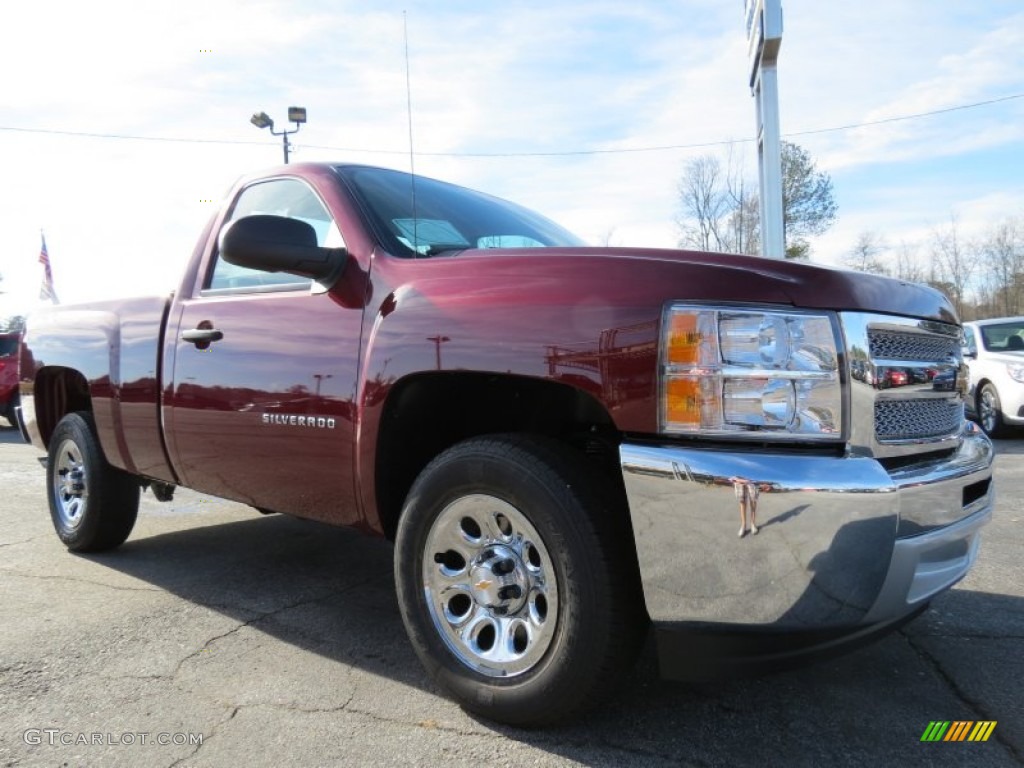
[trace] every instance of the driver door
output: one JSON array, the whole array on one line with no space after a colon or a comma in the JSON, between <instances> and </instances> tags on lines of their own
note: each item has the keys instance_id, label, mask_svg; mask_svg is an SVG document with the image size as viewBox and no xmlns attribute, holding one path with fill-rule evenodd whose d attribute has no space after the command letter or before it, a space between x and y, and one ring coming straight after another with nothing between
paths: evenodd
<instances>
[{"instance_id":1,"label":"driver door","mask_svg":"<svg viewBox=\"0 0 1024 768\"><path fill-rule=\"evenodd\" d=\"M192 296L180 300L180 315L170 318L168 330L175 343L166 429L172 460L184 484L198 490L260 508L347 525L358 520L353 474L354 406L362 309L343 307L328 293L316 292L312 280L294 275L263 272L228 264L215 253ZM301 219L315 227L321 247L343 246L341 235L325 204L309 184L294 177L255 182L240 193L229 219L265 213ZM207 340L196 340L196 331L210 331Z\"/></svg>"}]
</instances>

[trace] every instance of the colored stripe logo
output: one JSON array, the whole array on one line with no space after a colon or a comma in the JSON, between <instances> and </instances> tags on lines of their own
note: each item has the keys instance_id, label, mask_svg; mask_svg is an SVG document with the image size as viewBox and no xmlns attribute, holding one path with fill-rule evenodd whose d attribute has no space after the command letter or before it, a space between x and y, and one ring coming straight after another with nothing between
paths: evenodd
<instances>
[{"instance_id":1,"label":"colored stripe logo","mask_svg":"<svg viewBox=\"0 0 1024 768\"><path fill-rule=\"evenodd\" d=\"M988 741L998 721L931 721L922 735L920 741L925 742L936 742L940 741L957 742L969 741L976 742Z\"/></svg>"}]
</instances>

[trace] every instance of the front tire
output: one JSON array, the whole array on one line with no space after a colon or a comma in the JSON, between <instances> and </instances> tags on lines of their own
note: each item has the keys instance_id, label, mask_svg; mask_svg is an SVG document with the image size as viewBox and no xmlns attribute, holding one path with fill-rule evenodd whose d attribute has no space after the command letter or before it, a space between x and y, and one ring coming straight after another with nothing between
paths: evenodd
<instances>
[{"instance_id":1,"label":"front tire","mask_svg":"<svg viewBox=\"0 0 1024 768\"><path fill-rule=\"evenodd\" d=\"M546 725L567 718L609 693L634 660L646 627L633 546L621 494L606 486L588 464L566 446L538 438L505 436L469 439L444 452L423 471L411 489L397 530L395 570L398 598L406 628L417 655L436 682L465 708L490 719L518 726Z\"/></svg>"},{"instance_id":2,"label":"front tire","mask_svg":"<svg viewBox=\"0 0 1024 768\"><path fill-rule=\"evenodd\" d=\"M976 410L981 428L989 436L995 438L1004 436L1008 430L1003 422L1001 403L998 393L994 385L986 382L979 391L977 397Z\"/></svg>"},{"instance_id":3,"label":"front tire","mask_svg":"<svg viewBox=\"0 0 1024 768\"><path fill-rule=\"evenodd\" d=\"M50 440L47 467L48 502L55 532L70 551L91 552L115 548L125 541L135 524L139 503L140 487L136 479L108 464L96 440L94 422L89 412L67 414L58 424Z\"/></svg>"}]
</instances>

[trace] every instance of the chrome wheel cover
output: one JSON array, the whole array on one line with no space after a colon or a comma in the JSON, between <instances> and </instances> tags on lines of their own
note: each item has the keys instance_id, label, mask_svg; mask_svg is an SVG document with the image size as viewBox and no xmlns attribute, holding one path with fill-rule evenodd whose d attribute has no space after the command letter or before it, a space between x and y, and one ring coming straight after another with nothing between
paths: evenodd
<instances>
[{"instance_id":1,"label":"chrome wheel cover","mask_svg":"<svg viewBox=\"0 0 1024 768\"><path fill-rule=\"evenodd\" d=\"M544 656L552 642L558 613L558 589L552 561L541 537L525 515L515 507L495 497L480 493L459 498L443 509L427 533L422 566L425 599L433 624L450 651L462 664L483 675L496 678L517 676L530 671Z\"/></svg>"},{"instance_id":2,"label":"chrome wheel cover","mask_svg":"<svg viewBox=\"0 0 1024 768\"><path fill-rule=\"evenodd\" d=\"M81 524L88 499L87 473L80 448L72 439L65 439L60 444L56 453L52 479L56 510L64 527L68 529L75 529Z\"/></svg>"}]
</instances>

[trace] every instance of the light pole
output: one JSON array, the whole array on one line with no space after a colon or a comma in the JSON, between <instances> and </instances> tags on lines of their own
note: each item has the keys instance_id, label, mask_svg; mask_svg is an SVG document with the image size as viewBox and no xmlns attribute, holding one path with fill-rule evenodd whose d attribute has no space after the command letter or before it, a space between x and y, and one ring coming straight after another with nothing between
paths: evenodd
<instances>
[{"instance_id":1,"label":"light pole","mask_svg":"<svg viewBox=\"0 0 1024 768\"><path fill-rule=\"evenodd\" d=\"M779 109L777 64L783 31L783 14L780 0L745 0L745 12L751 70L749 81L752 93L757 101L756 109L760 183L761 252L763 256L780 259L785 257L785 230L781 162L781 139Z\"/></svg>"},{"instance_id":2,"label":"light pole","mask_svg":"<svg viewBox=\"0 0 1024 768\"><path fill-rule=\"evenodd\" d=\"M434 342L436 349L436 366L437 370L441 370L441 344L451 341L450 337L442 335L436 335L438 336L427 337L427 340Z\"/></svg>"},{"instance_id":3,"label":"light pole","mask_svg":"<svg viewBox=\"0 0 1024 768\"><path fill-rule=\"evenodd\" d=\"M321 392L321 385L323 380L332 378L334 376L331 374L313 374L312 376L315 380L315 398L319 399Z\"/></svg>"},{"instance_id":4,"label":"light pole","mask_svg":"<svg viewBox=\"0 0 1024 768\"><path fill-rule=\"evenodd\" d=\"M307 120L306 109L301 107L288 107L288 121L295 123L295 129L291 131L286 130L278 132L273 130L274 122L264 111L254 113L250 119L251 123L260 129L269 128L271 135L282 136L285 165L289 162L289 154L290 144L287 136L298 132L300 128Z\"/></svg>"}]
</instances>

